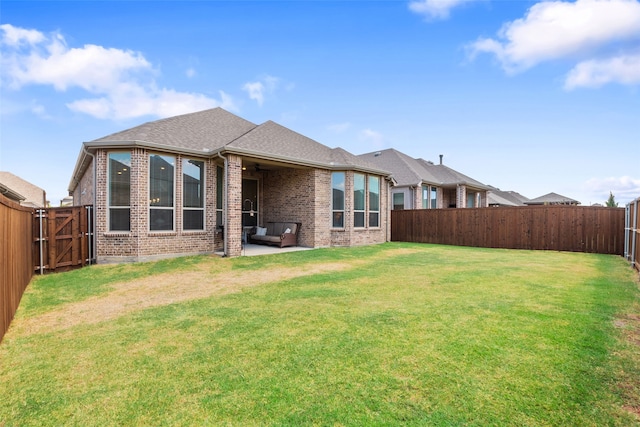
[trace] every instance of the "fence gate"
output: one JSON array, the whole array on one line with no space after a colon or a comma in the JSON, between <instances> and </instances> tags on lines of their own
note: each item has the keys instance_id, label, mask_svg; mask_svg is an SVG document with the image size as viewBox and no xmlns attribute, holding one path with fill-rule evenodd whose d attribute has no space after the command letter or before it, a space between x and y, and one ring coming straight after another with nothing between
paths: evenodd
<instances>
[{"instance_id":1,"label":"fence gate","mask_svg":"<svg viewBox=\"0 0 640 427\"><path fill-rule=\"evenodd\" d=\"M58 208L36 209L33 224L34 243L33 248L34 269L41 274L68 270L82 267L93 262L95 257L94 253L93 206L75 206Z\"/></svg>"}]
</instances>

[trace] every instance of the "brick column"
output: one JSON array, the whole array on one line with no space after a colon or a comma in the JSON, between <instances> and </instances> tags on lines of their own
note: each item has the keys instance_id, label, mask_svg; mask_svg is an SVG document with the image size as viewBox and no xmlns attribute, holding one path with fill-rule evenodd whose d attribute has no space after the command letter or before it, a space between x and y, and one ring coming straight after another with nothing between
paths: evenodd
<instances>
[{"instance_id":1,"label":"brick column","mask_svg":"<svg viewBox=\"0 0 640 427\"><path fill-rule=\"evenodd\" d=\"M459 208L465 208L466 206L466 186L464 185L458 185L456 191L456 207Z\"/></svg>"},{"instance_id":2,"label":"brick column","mask_svg":"<svg viewBox=\"0 0 640 427\"><path fill-rule=\"evenodd\" d=\"M242 245L242 218L241 214L242 202L242 158L236 155L229 154L227 157L227 166L226 177L227 181L226 208L226 226L225 233L227 256L233 257L241 255Z\"/></svg>"}]
</instances>

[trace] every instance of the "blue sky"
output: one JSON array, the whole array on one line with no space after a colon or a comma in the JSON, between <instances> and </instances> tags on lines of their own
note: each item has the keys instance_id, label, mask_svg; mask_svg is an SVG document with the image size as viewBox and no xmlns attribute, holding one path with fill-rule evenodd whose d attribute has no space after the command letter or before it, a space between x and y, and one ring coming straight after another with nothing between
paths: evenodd
<instances>
[{"instance_id":1,"label":"blue sky","mask_svg":"<svg viewBox=\"0 0 640 427\"><path fill-rule=\"evenodd\" d=\"M640 0L515 1L471 0L377 1L330 1L60 2L2 1L0 5L0 170L9 171L45 189L54 206L64 197L82 143L155 119L220 106L256 124L270 119L331 147L339 146L355 154L394 148L412 156L437 161L441 153L447 165L486 184L534 198L553 191L588 204L605 202L611 190L621 205L640 196Z\"/></svg>"}]
</instances>

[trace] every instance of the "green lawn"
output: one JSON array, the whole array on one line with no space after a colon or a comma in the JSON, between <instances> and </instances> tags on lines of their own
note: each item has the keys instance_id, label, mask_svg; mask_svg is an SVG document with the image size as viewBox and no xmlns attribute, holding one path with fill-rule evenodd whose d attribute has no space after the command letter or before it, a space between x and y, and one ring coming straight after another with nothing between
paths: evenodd
<instances>
[{"instance_id":1,"label":"green lawn","mask_svg":"<svg viewBox=\"0 0 640 427\"><path fill-rule=\"evenodd\" d=\"M637 275L621 257L574 253L522 251L392 243L358 248L324 249L267 256L239 258L195 257L132 265L100 266L35 278L27 290L12 326L0 345L0 426L104 426L285 425L570 426L640 425L640 309Z\"/></svg>"}]
</instances>

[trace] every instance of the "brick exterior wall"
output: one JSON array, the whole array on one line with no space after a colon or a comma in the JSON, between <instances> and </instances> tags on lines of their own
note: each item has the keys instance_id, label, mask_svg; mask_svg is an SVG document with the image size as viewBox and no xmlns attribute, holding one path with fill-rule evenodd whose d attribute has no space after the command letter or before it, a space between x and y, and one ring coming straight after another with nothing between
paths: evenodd
<instances>
[{"instance_id":1,"label":"brick exterior wall","mask_svg":"<svg viewBox=\"0 0 640 427\"><path fill-rule=\"evenodd\" d=\"M330 215L328 190L330 183L330 174L326 171L314 169L296 169L288 168L265 173L262 188L262 210L261 221L263 225L271 221L300 222L301 226L298 236L298 245L308 247L325 247L330 245L328 227Z\"/></svg>"},{"instance_id":2,"label":"brick exterior wall","mask_svg":"<svg viewBox=\"0 0 640 427\"><path fill-rule=\"evenodd\" d=\"M135 148L131 150L131 226L129 232L112 232L108 230L108 212L107 187L108 183L107 150L98 150L96 155L97 167L96 173L97 191L95 202L96 221L97 259L98 263L130 261L142 261L164 257L189 254L210 253L214 250L216 237L215 228L215 164L212 160L198 159L205 162L205 231L182 230L182 160L189 157L175 155L175 174L174 187L175 191L174 208L175 227L173 231L163 232L149 231L148 215L149 207L149 150ZM88 168L86 175L92 172Z\"/></svg>"},{"instance_id":3,"label":"brick exterior wall","mask_svg":"<svg viewBox=\"0 0 640 427\"><path fill-rule=\"evenodd\" d=\"M259 179L259 216L261 225L271 221L289 221L302 223L298 239L299 245L309 247L350 246L385 242L390 234L390 227L388 209L390 201L389 183L380 176L380 227L357 229L353 228L353 172L346 171L345 194L346 200L345 229L331 229L331 171L305 168L284 168L268 172L252 172L242 171L242 158L236 155L228 155L226 219L227 256L240 256L242 247L242 177L251 177ZM96 187L95 200L93 193L93 165L89 166L74 192L74 204L91 204L95 205L97 256L98 263L142 261L172 256L192 254L211 253L223 247L223 235L215 229L220 224L216 224L216 164L222 161L217 159L197 159L205 162L205 231L182 230L182 193L183 189L182 170L182 160L189 157L167 153L175 158L174 199L174 212L175 226L173 231L149 231L149 154L166 154L139 148L131 148L131 227L129 232L112 232L108 230L108 151L103 149L97 150L95 160L97 166L95 176Z\"/></svg>"},{"instance_id":4,"label":"brick exterior wall","mask_svg":"<svg viewBox=\"0 0 640 427\"><path fill-rule=\"evenodd\" d=\"M236 155L227 155L227 182L226 227L225 232L227 256L240 256L242 248L242 158Z\"/></svg>"},{"instance_id":5,"label":"brick exterior wall","mask_svg":"<svg viewBox=\"0 0 640 427\"><path fill-rule=\"evenodd\" d=\"M94 205L94 160L91 160L90 164L74 190L72 195L74 205L78 206L89 205Z\"/></svg>"}]
</instances>

